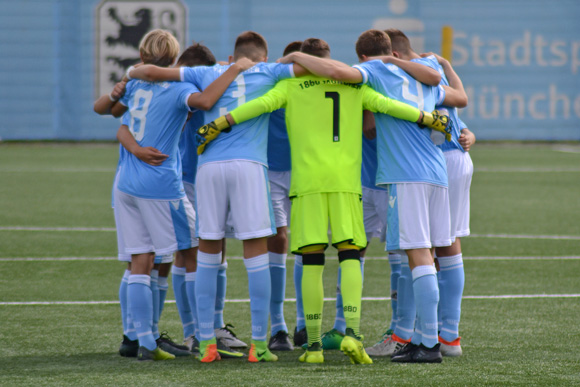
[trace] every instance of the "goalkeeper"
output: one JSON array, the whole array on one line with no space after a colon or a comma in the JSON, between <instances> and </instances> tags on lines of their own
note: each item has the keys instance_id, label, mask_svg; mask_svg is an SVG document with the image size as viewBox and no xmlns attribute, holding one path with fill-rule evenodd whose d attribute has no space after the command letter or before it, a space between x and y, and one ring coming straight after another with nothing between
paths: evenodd
<instances>
[{"instance_id":1,"label":"goalkeeper","mask_svg":"<svg viewBox=\"0 0 580 387\"><path fill-rule=\"evenodd\" d=\"M320 363L324 361L320 338L323 303L323 291L322 276L325 257L324 252L328 245L328 224L332 234L331 244L337 248L342 275L343 305L347 329L346 335L341 344L341 350L350 357L352 363L367 364L372 362L364 350L359 330L360 326L362 283L359 250L367 245L363 221L361 194L362 134L362 113L364 109L391 115L400 119L445 129L444 118L425 113L409 105L383 96L367 86L335 81L315 76L282 80L265 95L234 110L227 117L222 117L200 129L198 133L207 140L200 149L231 124L242 122L262 114L286 107L286 120L291 151L292 172L290 194L292 200L291 217L292 230L291 251L303 255L303 268L302 290L308 340L308 348L299 360L310 363ZM309 43L319 45L321 56L329 56L330 51L326 42L318 39L308 39Z\"/></svg>"}]
</instances>

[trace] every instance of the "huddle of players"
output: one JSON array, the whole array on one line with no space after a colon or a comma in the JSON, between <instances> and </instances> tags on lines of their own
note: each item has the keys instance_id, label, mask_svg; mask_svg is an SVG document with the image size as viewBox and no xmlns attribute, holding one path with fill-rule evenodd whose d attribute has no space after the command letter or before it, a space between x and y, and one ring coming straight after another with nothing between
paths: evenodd
<instances>
[{"instance_id":1,"label":"huddle of players","mask_svg":"<svg viewBox=\"0 0 580 387\"><path fill-rule=\"evenodd\" d=\"M354 363L370 363L359 336L362 283L360 252L367 244L362 218L361 190L362 108L377 112L379 144L381 150L382 118L403 124L402 134L412 129L416 132L407 145L413 147L416 140L430 152L438 152L431 141L429 131L400 119L441 126L433 117L357 84L368 83L380 91L380 70L401 79L398 92L404 97L432 94L429 104L411 98L416 105L432 111L436 102L457 103L440 88L425 89L419 82L410 85L405 72L378 61L365 62L373 55L390 55L390 41L382 31L367 31L358 39L357 53L364 64L355 70L341 63L293 53L284 60L300 63L314 74L353 83L336 82L314 76L290 79L306 72L298 65L266 64L267 47L262 37L252 32L242 33L236 43L233 66L163 69L143 66L127 73L132 77L153 80L181 80L185 83L153 83L137 81L129 83L120 104L114 101L123 91L105 97L103 112L132 111L123 119L129 128L120 127L119 137L127 148L152 165L143 163L122 148L113 196L121 254L132 254L131 272L128 278L128 313L137 333L139 359L171 359L153 333L154 303L146 289L154 283L147 274L153 263L153 250L158 256L180 250L175 262L181 261L194 285L186 288L192 314L197 316L195 336L201 340L199 347L202 363L220 359L215 333L214 314L219 270L222 263L222 239L230 232L244 243L244 261L248 270L252 318L252 342L249 361L277 361L266 345L268 316L271 307L272 329L270 348L275 349L275 336L282 336L281 343L289 342L282 308L285 273L285 221L273 223L266 166L271 161L267 159L268 118L260 114L285 107L291 148L292 172L289 194L292 198L293 252L301 254L303 272L296 287L309 295L303 298L308 347L299 360L314 363L323 362L320 330L322 311L322 272L329 219L332 233L332 242L339 250L345 334L340 340L340 347ZM200 240L196 268L194 255L193 214L180 186L181 168L176 148L188 105L208 110L203 121L213 121L198 133L203 137L197 173L196 190L197 230ZM428 346L429 331L421 328L430 321L418 307L416 331L428 340L405 346L406 352L427 352L439 346ZM320 56L329 56L328 45L317 39L309 39L302 47L314 46ZM434 275L433 261L428 268L420 254L415 260L421 271L416 279ZM176 188L174 195L152 194L146 188L151 185L160 190L166 183ZM177 235L168 249L156 241L155 233ZM163 130L145 142L148 127L165 128L167 139L162 139ZM225 83L253 64L241 58L248 58L259 63L241 75L225 90ZM406 226L402 216L397 220L406 238L416 225ZM403 190L405 183L389 185L391 201L398 198L394 188ZM435 180L422 185L446 187L447 181L431 175ZM165 180L159 177L160 164L172 169ZM274 233L274 225L282 234L268 246L267 238ZM397 241L395 250L406 249L408 240ZM167 119L170 106L180 118ZM163 119L150 118L152 112L162 112ZM287 172L281 179L281 187L288 186ZM321 120L321 102L329 113ZM151 240L147 247L142 236L148 233ZM160 64L157 60L143 58L145 63ZM253 101L236 109L246 98ZM439 194L437 201L448 200L444 194ZM451 245L451 238L436 240ZM273 278L277 268L284 276ZM390 184L390 177L376 183ZM131 162L145 170L132 169ZM214 139L207 136L208 131L218 136ZM426 158L419 149L418 160ZM165 217L166 223L159 222L156 217ZM223 115L232 110L228 121ZM409 204L398 212L408 211ZM142 179L148 173L155 177ZM227 130L235 122L239 124Z\"/></svg>"}]
</instances>

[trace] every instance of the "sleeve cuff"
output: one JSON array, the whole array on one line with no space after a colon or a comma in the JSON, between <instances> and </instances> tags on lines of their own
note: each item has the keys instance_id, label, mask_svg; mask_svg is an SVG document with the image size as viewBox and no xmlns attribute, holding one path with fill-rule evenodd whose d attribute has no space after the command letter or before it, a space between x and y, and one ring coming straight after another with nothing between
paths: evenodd
<instances>
[{"instance_id":1,"label":"sleeve cuff","mask_svg":"<svg viewBox=\"0 0 580 387\"><path fill-rule=\"evenodd\" d=\"M360 71L362 76L362 83L365 84L368 82L368 73L363 68L358 65L353 66L353 67Z\"/></svg>"}]
</instances>

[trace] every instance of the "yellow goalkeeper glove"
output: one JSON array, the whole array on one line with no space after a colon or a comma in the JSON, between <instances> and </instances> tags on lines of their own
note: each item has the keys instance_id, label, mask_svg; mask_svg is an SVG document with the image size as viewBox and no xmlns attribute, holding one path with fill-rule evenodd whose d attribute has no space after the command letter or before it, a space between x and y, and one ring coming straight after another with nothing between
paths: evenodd
<instances>
[{"instance_id":1,"label":"yellow goalkeeper glove","mask_svg":"<svg viewBox=\"0 0 580 387\"><path fill-rule=\"evenodd\" d=\"M443 114L439 110L435 110L431 113L423 111L423 116L419 124L440 132L446 135L445 136L446 141L450 142L452 138L451 131L451 127L448 115Z\"/></svg>"},{"instance_id":2,"label":"yellow goalkeeper glove","mask_svg":"<svg viewBox=\"0 0 580 387\"><path fill-rule=\"evenodd\" d=\"M196 137L198 144L197 150L197 154L200 155L204 152L206 146L218 136L222 132L228 132L232 129L225 116L221 116L215 120L199 128L196 132Z\"/></svg>"}]
</instances>

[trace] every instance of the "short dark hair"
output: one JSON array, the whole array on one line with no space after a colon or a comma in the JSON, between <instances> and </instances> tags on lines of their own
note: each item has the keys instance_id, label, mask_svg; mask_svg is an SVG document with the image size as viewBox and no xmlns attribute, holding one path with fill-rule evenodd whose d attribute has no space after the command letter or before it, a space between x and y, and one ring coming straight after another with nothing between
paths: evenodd
<instances>
[{"instance_id":1,"label":"short dark hair","mask_svg":"<svg viewBox=\"0 0 580 387\"><path fill-rule=\"evenodd\" d=\"M357 40L355 47L357 55L360 59L363 56L392 55L392 51L390 39L388 35L384 32L376 29L371 29L362 33Z\"/></svg>"},{"instance_id":2,"label":"short dark hair","mask_svg":"<svg viewBox=\"0 0 580 387\"><path fill-rule=\"evenodd\" d=\"M190 46L182 53L177 62L178 65L187 66L196 66L200 65L211 66L217 64L216 58L208 47L204 45L199 43L193 42L194 43Z\"/></svg>"},{"instance_id":3,"label":"short dark hair","mask_svg":"<svg viewBox=\"0 0 580 387\"><path fill-rule=\"evenodd\" d=\"M293 41L287 45L283 52L283 56L285 56L293 52L301 51L300 50L303 42L301 41Z\"/></svg>"},{"instance_id":4,"label":"short dark hair","mask_svg":"<svg viewBox=\"0 0 580 387\"><path fill-rule=\"evenodd\" d=\"M268 53L268 47L265 38L261 35L253 31L244 31L237 37L234 48L234 59L237 59L241 57L245 57L253 61L259 61L263 57L267 57Z\"/></svg>"},{"instance_id":5,"label":"short dark hair","mask_svg":"<svg viewBox=\"0 0 580 387\"><path fill-rule=\"evenodd\" d=\"M302 44L300 51L304 53L323 58L330 58L330 48L327 42L321 39L315 38L310 38L305 40Z\"/></svg>"},{"instance_id":6,"label":"short dark hair","mask_svg":"<svg viewBox=\"0 0 580 387\"><path fill-rule=\"evenodd\" d=\"M394 29L388 29L384 31L389 37L391 41L392 50L399 52L405 55L409 55L412 51L410 42L408 38L401 30L392 28Z\"/></svg>"}]
</instances>

